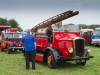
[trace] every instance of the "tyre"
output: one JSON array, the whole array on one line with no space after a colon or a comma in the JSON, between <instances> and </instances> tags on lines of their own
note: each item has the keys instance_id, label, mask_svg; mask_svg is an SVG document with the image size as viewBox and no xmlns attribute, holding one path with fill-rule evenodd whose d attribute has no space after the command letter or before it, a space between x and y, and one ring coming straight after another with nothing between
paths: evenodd
<instances>
[{"instance_id":1,"label":"tyre","mask_svg":"<svg viewBox=\"0 0 100 75\"><path fill-rule=\"evenodd\" d=\"M75 60L75 64L80 65L80 60Z\"/></svg>"},{"instance_id":2,"label":"tyre","mask_svg":"<svg viewBox=\"0 0 100 75\"><path fill-rule=\"evenodd\" d=\"M24 52L22 52L24 57L25 57L25 50L22 51Z\"/></svg>"},{"instance_id":3,"label":"tyre","mask_svg":"<svg viewBox=\"0 0 100 75\"><path fill-rule=\"evenodd\" d=\"M49 68L54 69L56 66L56 64L54 56L52 52L50 50L47 55L47 64Z\"/></svg>"},{"instance_id":4,"label":"tyre","mask_svg":"<svg viewBox=\"0 0 100 75\"><path fill-rule=\"evenodd\" d=\"M80 65L83 66L85 66L86 62L85 58L82 62L82 59Z\"/></svg>"},{"instance_id":5,"label":"tyre","mask_svg":"<svg viewBox=\"0 0 100 75\"><path fill-rule=\"evenodd\" d=\"M87 40L85 40L85 45L88 46L89 44Z\"/></svg>"},{"instance_id":6,"label":"tyre","mask_svg":"<svg viewBox=\"0 0 100 75\"><path fill-rule=\"evenodd\" d=\"M6 50L7 54L10 54L11 52L11 48L10 50L8 45L7 44L7 49Z\"/></svg>"},{"instance_id":7,"label":"tyre","mask_svg":"<svg viewBox=\"0 0 100 75\"><path fill-rule=\"evenodd\" d=\"M85 66L86 62L86 60L84 59L80 60L75 60L75 63L78 65Z\"/></svg>"},{"instance_id":8,"label":"tyre","mask_svg":"<svg viewBox=\"0 0 100 75\"><path fill-rule=\"evenodd\" d=\"M1 43L0 45L0 51L4 51L3 50L1 46Z\"/></svg>"}]
</instances>

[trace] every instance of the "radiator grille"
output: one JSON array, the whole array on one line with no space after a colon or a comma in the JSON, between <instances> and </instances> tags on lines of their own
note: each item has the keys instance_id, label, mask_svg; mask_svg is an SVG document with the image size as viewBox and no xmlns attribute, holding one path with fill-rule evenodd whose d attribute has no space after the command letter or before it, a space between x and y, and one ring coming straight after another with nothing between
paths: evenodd
<instances>
[{"instance_id":1,"label":"radiator grille","mask_svg":"<svg viewBox=\"0 0 100 75\"><path fill-rule=\"evenodd\" d=\"M84 39L76 39L75 42L75 52L76 56L80 56L84 55Z\"/></svg>"}]
</instances>

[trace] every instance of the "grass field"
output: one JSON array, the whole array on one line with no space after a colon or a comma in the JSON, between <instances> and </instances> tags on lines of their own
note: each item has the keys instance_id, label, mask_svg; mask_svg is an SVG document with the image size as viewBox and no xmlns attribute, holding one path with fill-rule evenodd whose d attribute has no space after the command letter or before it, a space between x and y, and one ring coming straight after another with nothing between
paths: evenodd
<instances>
[{"instance_id":1,"label":"grass field","mask_svg":"<svg viewBox=\"0 0 100 75\"><path fill-rule=\"evenodd\" d=\"M59 63L56 69L49 69L46 64L42 63L36 62L36 70L31 70L31 67L30 70L26 70L25 65L25 60L21 52L18 52L18 51L11 54L7 54L6 52L0 52L0 75L100 75L100 47L89 47L93 50L89 53L95 57L87 61L87 64L84 66L80 66L75 64L74 61L70 62Z\"/></svg>"}]
</instances>

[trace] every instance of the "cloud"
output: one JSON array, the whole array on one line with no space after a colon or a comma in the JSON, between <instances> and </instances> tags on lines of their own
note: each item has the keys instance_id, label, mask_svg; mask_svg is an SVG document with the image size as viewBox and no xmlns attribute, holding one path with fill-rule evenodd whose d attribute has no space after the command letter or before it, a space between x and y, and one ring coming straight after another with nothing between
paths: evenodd
<instances>
[{"instance_id":1,"label":"cloud","mask_svg":"<svg viewBox=\"0 0 100 75\"><path fill-rule=\"evenodd\" d=\"M58 10L59 10L59 11L67 8L72 9L89 9L96 10L94 9L100 10L99 7L99 5L100 1L98 0L1 0L0 3L0 10L3 10L16 11L18 10L23 11L21 10L25 11L29 11L29 10L33 11L37 11L42 10L40 11L49 10L47 11L52 10L56 10L54 11Z\"/></svg>"},{"instance_id":2,"label":"cloud","mask_svg":"<svg viewBox=\"0 0 100 75\"><path fill-rule=\"evenodd\" d=\"M66 11L71 10L75 11L78 10L80 12L79 15L76 16L69 19L63 21L63 24L73 23L77 24L81 23L82 25L82 23L87 24L99 24L100 16L99 14L100 12L99 6L100 0L0 0L0 15L1 13L0 17L4 17L3 18L7 17L9 19L13 18L18 21L18 22L23 29L31 28L36 25L47 19L59 14Z\"/></svg>"}]
</instances>

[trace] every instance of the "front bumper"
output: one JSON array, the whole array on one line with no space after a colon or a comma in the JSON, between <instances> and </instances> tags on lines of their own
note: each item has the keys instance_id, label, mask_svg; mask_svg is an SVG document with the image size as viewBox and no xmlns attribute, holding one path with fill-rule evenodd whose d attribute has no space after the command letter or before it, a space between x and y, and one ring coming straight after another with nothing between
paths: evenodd
<instances>
[{"instance_id":1,"label":"front bumper","mask_svg":"<svg viewBox=\"0 0 100 75\"><path fill-rule=\"evenodd\" d=\"M96 45L100 45L100 42L91 42L91 44Z\"/></svg>"},{"instance_id":2,"label":"front bumper","mask_svg":"<svg viewBox=\"0 0 100 75\"><path fill-rule=\"evenodd\" d=\"M75 60L80 60L84 59L89 60L89 58L93 58L95 56L84 56L80 57L80 56L71 57L67 57L61 56L60 59L62 61L66 61L64 60L68 61Z\"/></svg>"},{"instance_id":3,"label":"front bumper","mask_svg":"<svg viewBox=\"0 0 100 75\"><path fill-rule=\"evenodd\" d=\"M16 50L24 50L24 47L9 47L9 49Z\"/></svg>"}]
</instances>

